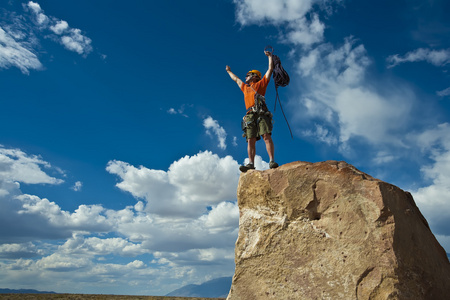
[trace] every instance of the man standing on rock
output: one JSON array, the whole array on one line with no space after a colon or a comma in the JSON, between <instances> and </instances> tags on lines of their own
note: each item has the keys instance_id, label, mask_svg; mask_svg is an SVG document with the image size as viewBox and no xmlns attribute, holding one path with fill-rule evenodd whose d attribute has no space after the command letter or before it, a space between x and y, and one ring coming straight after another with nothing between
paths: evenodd
<instances>
[{"instance_id":1,"label":"man standing on rock","mask_svg":"<svg viewBox=\"0 0 450 300\"><path fill-rule=\"evenodd\" d=\"M233 73L227 64L226 70L232 80L236 82L244 94L244 99L247 111L242 122L242 126L248 145L247 149L248 151L249 163L244 166L240 166L240 171L245 172L251 169L255 169L254 165L254 161L256 153L256 141L263 137L270 160L269 164L270 168L277 168L278 164L274 160L274 146L271 135L272 129L272 115L267 108L264 96L272 74L274 66L271 52L265 51L269 64L268 69L263 78L261 78L261 73L256 70L252 70L247 73L245 83Z\"/></svg>"}]
</instances>

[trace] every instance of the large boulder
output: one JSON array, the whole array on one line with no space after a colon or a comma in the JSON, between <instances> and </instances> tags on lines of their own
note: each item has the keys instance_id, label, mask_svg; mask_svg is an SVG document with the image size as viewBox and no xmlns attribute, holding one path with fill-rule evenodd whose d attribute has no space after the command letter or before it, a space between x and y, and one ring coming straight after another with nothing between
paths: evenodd
<instances>
[{"instance_id":1,"label":"large boulder","mask_svg":"<svg viewBox=\"0 0 450 300\"><path fill-rule=\"evenodd\" d=\"M272 170L260 171L249 171L241 175L238 187L238 202L240 211L239 234L235 250L236 267L228 300L275 299L281 300L314 299L402 299L413 300L428 299L438 300L450 299L450 264L446 253L434 236L410 194L397 187L372 177L343 162L328 161L317 163L294 162Z\"/></svg>"}]
</instances>

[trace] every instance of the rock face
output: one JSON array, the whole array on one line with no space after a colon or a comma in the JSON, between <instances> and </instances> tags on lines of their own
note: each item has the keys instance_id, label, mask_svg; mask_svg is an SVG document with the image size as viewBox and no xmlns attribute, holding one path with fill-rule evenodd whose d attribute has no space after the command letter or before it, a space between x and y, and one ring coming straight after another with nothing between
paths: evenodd
<instances>
[{"instance_id":1,"label":"rock face","mask_svg":"<svg viewBox=\"0 0 450 300\"><path fill-rule=\"evenodd\" d=\"M276 299L280 300L317 299L382 299L429 300L450 299L450 264L446 254L430 230L427 222L417 207L411 195L397 187L376 179L358 170L345 162L328 161L319 163L294 162L272 170L260 171L249 171L241 175L238 187L238 202L240 210L239 234L235 250L236 267L228 300Z\"/></svg>"}]
</instances>

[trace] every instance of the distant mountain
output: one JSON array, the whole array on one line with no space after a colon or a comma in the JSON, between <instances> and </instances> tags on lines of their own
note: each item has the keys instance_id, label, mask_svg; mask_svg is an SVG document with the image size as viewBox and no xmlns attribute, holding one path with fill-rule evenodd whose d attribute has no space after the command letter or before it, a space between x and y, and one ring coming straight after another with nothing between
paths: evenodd
<instances>
[{"instance_id":1,"label":"distant mountain","mask_svg":"<svg viewBox=\"0 0 450 300\"><path fill-rule=\"evenodd\" d=\"M173 291L165 296L180 297L192 297L215 298L226 298L230 290L232 281L232 277L224 277L211 280L199 285L193 284L187 285L183 287Z\"/></svg>"},{"instance_id":2,"label":"distant mountain","mask_svg":"<svg viewBox=\"0 0 450 300\"><path fill-rule=\"evenodd\" d=\"M55 292L42 291L38 291L33 289L1 289L0 287L0 294L55 294Z\"/></svg>"}]
</instances>

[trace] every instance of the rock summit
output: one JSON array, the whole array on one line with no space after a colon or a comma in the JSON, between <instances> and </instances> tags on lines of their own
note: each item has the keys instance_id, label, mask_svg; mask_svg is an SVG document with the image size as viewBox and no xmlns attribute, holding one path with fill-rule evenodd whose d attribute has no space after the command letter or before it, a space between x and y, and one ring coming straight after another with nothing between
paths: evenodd
<instances>
[{"instance_id":1,"label":"rock summit","mask_svg":"<svg viewBox=\"0 0 450 300\"><path fill-rule=\"evenodd\" d=\"M410 194L395 186L374 178L344 162L328 161L317 163L295 162L271 170L261 171L251 170L241 175L238 187L238 203L240 211L239 234L235 250L236 268L227 300L276 299L280 300L317 299L401 299L410 300L431 299L438 300L450 299L450 264L445 251L437 241Z\"/></svg>"}]
</instances>

